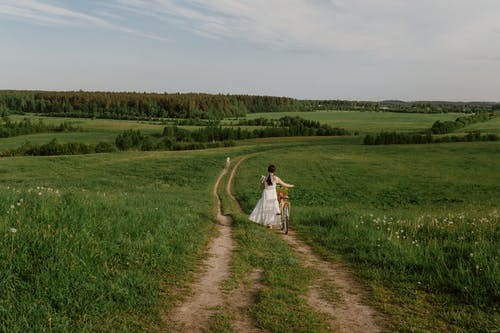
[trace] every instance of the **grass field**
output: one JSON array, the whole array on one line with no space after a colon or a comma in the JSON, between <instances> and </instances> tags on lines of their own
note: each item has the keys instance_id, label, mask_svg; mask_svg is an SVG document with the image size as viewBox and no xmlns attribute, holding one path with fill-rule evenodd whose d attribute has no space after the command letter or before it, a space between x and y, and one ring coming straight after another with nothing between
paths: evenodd
<instances>
[{"instance_id":1,"label":"grass field","mask_svg":"<svg viewBox=\"0 0 500 333\"><path fill-rule=\"evenodd\" d=\"M290 112L268 113L256 113L247 115L246 119L265 118L278 119L285 116L298 116L310 120L318 121L336 127L344 128L351 131L358 131L362 133L370 133L382 131L419 131L429 129L435 121L452 121L463 114L452 113L442 114L419 114L403 113L381 112L340 111L317 111L315 112Z\"/></svg>"},{"instance_id":2,"label":"grass field","mask_svg":"<svg viewBox=\"0 0 500 333\"><path fill-rule=\"evenodd\" d=\"M381 130L394 131L418 131L430 128L435 121L455 120L461 114L411 114L380 112L334 111L319 111L315 112L262 113L248 114L246 118L251 119L262 117L276 119L286 116L297 116L353 131L357 131L363 134L377 132ZM60 143L79 142L90 144L96 144L100 142L114 142L118 134L128 129L139 130L145 134L158 134L162 133L164 126L156 122L78 118L65 118L45 117L34 115L13 115L9 117L14 121L21 121L26 116L36 123L40 118L47 124L59 124L63 122L70 122L73 126L82 128L82 132L42 133L0 139L0 151L7 149L15 149L27 142L42 144L47 143L56 138ZM489 132L493 132L500 127L500 122L492 125L484 125ZM186 129L191 130L199 128L199 126L179 126ZM244 130L253 130L254 126L240 126ZM233 120L224 120L223 124L229 126Z\"/></svg>"},{"instance_id":3,"label":"grass field","mask_svg":"<svg viewBox=\"0 0 500 333\"><path fill-rule=\"evenodd\" d=\"M338 259L350 265L370 291L371 303L387 315L390 330L405 332L493 332L499 327L500 275L499 261L500 227L499 219L500 179L500 142L453 143L420 145L364 146L360 136L334 138L273 138L241 141L236 147L183 152L134 152L78 156L2 158L0 167L0 262L3 268L0 272L0 331L11 332L41 331L157 331L162 328L161 317L185 291L186 283L204 255L203 251L214 230L215 204L210 192L227 156L235 157L256 153L242 164L236 176L235 189L242 206L249 211L261 195L257 183L269 163L276 163L278 176L298 186L291 193L293 226L300 236L325 257ZM235 238L238 245L234 258L233 279L240 279L253 269L264 268L264 288L258 303L251 310L257 322L272 331L283 332L290 326L296 331L320 332L324 329L320 319L304 303L302 298L311 273L301 268L292 252L276 237L257 225L246 223L246 215L233 212ZM454 120L457 114L415 115L354 112L318 112L300 116L363 132L386 130L417 130L430 127L435 120ZM125 128L158 133L164 126L131 121L56 119L46 117L45 122L80 121L83 132L44 134L0 139L0 150L28 140L39 143L53 139L84 142L111 141ZM500 133L500 123L495 120L470 126ZM289 323L279 321L287 311L294 311ZM265 114L272 117L280 117L284 114Z\"/></svg>"},{"instance_id":4,"label":"grass field","mask_svg":"<svg viewBox=\"0 0 500 333\"><path fill-rule=\"evenodd\" d=\"M279 148L252 158L242 165L235 184L237 196L248 213L259 199L259 191L255 185L268 163L275 163L278 168L277 174L298 187L292 190L292 224L311 245L325 255L339 257L352 266L371 288L375 305L391 316L394 331L433 331L484 332L493 331L500 323L498 312L500 277L499 255L500 231L499 216L500 174L491 171L500 169L500 147L498 143L387 146L375 147L335 144Z\"/></svg>"},{"instance_id":5,"label":"grass field","mask_svg":"<svg viewBox=\"0 0 500 333\"><path fill-rule=\"evenodd\" d=\"M14 149L19 147L28 141L32 143L43 144L47 143L56 138L60 143L79 142L89 144L96 144L100 142L114 142L117 136L124 131L129 129L138 130L145 134L161 134L165 125L137 121L96 119L72 118L66 118L44 117L29 115L24 116L14 115L10 117L12 121L21 121L26 117L35 123L42 119L45 124L53 124L57 125L65 122L69 122L75 127L79 127L83 131L71 132L49 133L42 133L4 138L0 139L0 151L7 149Z\"/></svg>"},{"instance_id":6,"label":"grass field","mask_svg":"<svg viewBox=\"0 0 500 333\"><path fill-rule=\"evenodd\" d=\"M500 134L500 117L497 117L487 122L482 123L478 123L470 125L467 128L468 131L478 130L485 133L491 133Z\"/></svg>"},{"instance_id":7,"label":"grass field","mask_svg":"<svg viewBox=\"0 0 500 333\"><path fill-rule=\"evenodd\" d=\"M162 311L170 306L177 294L170 293L173 289L181 290L189 274L203 256L203 251L207 241L213 233L214 204L211 192L213 184L225 158L217 151L176 153L132 153L43 158L15 158L3 159L0 169L0 262L2 266L0 273L0 332L52 331L56 332L87 331L130 331L135 332L156 331L160 325Z\"/></svg>"}]
</instances>

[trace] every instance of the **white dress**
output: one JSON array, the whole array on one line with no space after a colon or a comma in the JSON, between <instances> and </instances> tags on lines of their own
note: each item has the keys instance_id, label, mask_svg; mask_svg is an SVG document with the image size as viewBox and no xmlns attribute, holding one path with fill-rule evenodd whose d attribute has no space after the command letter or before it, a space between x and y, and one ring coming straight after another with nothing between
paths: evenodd
<instances>
[{"instance_id":1,"label":"white dress","mask_svg":"<svg viewBox=\"0 0 500 333\"><path fill-rule=\"evenodd\" d=\"M280 212L279 204L277 198L276 187L276 183L281 183L281 181L277 176L272 176L273 181L272 185L268 185L266 181L264 180L265 187L263 191L262 195L256 206L252 212L249 216L249 219L254 222L265 225L280 225L280 215L278 215Z\"/></svg>"}]
</instances>

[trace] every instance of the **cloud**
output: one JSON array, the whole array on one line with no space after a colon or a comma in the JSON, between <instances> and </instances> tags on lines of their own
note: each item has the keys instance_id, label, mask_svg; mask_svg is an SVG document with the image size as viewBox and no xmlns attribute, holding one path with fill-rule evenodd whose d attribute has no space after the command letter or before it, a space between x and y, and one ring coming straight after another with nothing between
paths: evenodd
<instances>
[{"instance_id":1,"label":"cloud","mask_svg":"<svg viewBox=\"0 0 500 333\"><path fill-rule=\"evenodd\" d=\"M129 27L115 24L109 20L93 15L92 15L36 0L4 0L0 2L0 15L8 16L24 20L30 23L55 25L58 26L76 25L91 26L96 26L101 28L126 33L157 40L164 40L166 39L150 33L145 33Z\"/></svg>"},{"instance_id":2,"label":"cloud","mask_svg":"<svg viewBox=\"0 0 500 333\"><path fill-rule=\"evenodd\" d=\"M407 44L406 29L406 22L398 17L397 11L405 9L397 0L386 0L376 1L377 5L369 4L361 0L338 1L318 0L255 0L251 1L237 0L193 0L189 2L174 0L114 0L115 4L124 10L132 11L175 24L185 30L198 35L215 39L235 39L274 48L307 49L319 50L324 49L372 50L388 48L396 44Z\"/></svg>"},{"instance_id":3,"label":"cloud","mask_svg":"<svg viewBox=\"0 0 500 333\"><path fill-rule=\"evenodd\" d=\"M128 0L88 1L81 7L87 7L86 11L75 9L75 5L57 5L55 1L43 0L0 0L0 15L5 15L33 23L68 26L74 25L91 26L157 40L172 40L176 38L173 31L180 29L203 38L236 41L271 49L297 50L315 53L337 51L364 56L368 58L403 61L408 60L432 63L487 58L491 59L500 56L500 46L495 43L500 33L500 22L496 16L500 9L500 3L496 0L423 0L419 1L399 0L216 0Z\"/></svg>"},{"instance_id":4,"label":"cloud","mask_svg":"<svg viewBox=\"0 0 500 333\"><path fill-rule=\"evenodd\" d=\"M500 5L497 0L422 0L417 2L400 0L241 0L129 0L87 1L86 7L92 7L93 14L55 4L46 0L0 0L0 15L6 15L39 24L93 26L157 40L173 39L168 35L171 26L205 38L220 40L233 40L269 48L313 51L336 50L365 54L374 57L396 58L409 57L415 59L446 58L452 54L475 58L486 54L490 57L500 55L500 47L491 41L499 39L500 23L496 18ZM131 15L133 20L122 19Z\"/></svg>"},{"instance_id":5,"label":"cloud","mask_svg":"<svg viewBox=\"0 0 500 333\"><path fill-rule=\"evenodd\" d=\"M423 0L419 1L387 0L368 1L364 0L196 0L189 1L173 0L112 0L118 8L174 25L199 36L214 39L233 39L272 48L319 51L324 50L343 50L351 52L365 52L372 56L424 58L431 57L448 57L450 52L466 55L480 53L482 48L487 48L491 52L498 53L499 47L488 41L497 40L500 22L495 18L500 9L500 4L495 0L480 0L473 2L466 0ZM475 51L470 49L470 45L474 45Z\"/></svg>"}]
</instances>

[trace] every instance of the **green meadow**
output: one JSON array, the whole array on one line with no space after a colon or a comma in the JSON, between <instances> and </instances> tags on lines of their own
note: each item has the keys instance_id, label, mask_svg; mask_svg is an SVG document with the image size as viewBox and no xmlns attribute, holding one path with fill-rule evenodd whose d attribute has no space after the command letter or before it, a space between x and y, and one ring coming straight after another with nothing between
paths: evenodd
<instances>
[{"instance_id":1,"label":"green meadow","mask_svg":"<svg viewBox=\"0 0 500 333\"><path fill-rule=\"evenodd\" d=\"M0 168L0 245L0 286L2 293L0 300L0 332L52 331L56 332L87 331L133 331L137 332L154 331L161 323L161 313L172 305L172 290L181 288L189 273L203 257L206 243L213 234L214 207L212 188L225 158L219 151L186 153L133 153L37 158L4 158Z\"/></svg>"},{"instance_id":2,"label":"green meadow","mask_svg":"<svg viewBox=\"0 0 500 333\"><path fill-rule=\"evenodd\" d=\"M353 132L358 131L361 133L370 133L384 131L399 131L403 132L412 131L421 131L430 128L435 121L452 121L464 114L456 113L434 114L421 114L405 113L383 112L340 111L315 111L313 112L286 112L264 113L256 113L247 115L247 119L264 118L278 119L285 116L297 116L309 120L318 121L336 127L344 128Z\"/></svg>"},{"instance_id":3,"label":"green meadow","mask_svg":"<svg viewBox=\"0 0 500 333\"><path fill-rule=\"evenodd\" d=\"M389 146L375 148L341 143L334 140L303 147L291 147L277 148L249 159L242 165L235 181L237 198L248 213L259 199L259 191L255 185L267 164L274 163L278 167L277 175L298 186L291 190L292 205L292 226L320 253L328 257L339 258L349 264L371 289L373 304L391 316L393 331L439 331L484 332L493 330L500 322L498 311L500 272L499 262L500 222L498 201L500 194L500 173L492 171L500 168L499 143L474 144L418 145Z\"/></svg>"},{"instance_id":4,"label":"green meadow","mask_svg":"<svg viewBox=\"0 0 500 333\"><path fill-rule=\"evenodd\" d=\"M82 130L76 131L56 133L41 133L3 138L0 141L0 151L7 149L15 149L27 142L42 144L48 143L55 138L61 143L79 142L89 144L96 144L100 142L114 142L117 136L124 131L129 130L139 130L145 134L158 134L163 131L164 125L139 121L98 119L80 118L67 118L45 117L33 115L10 115L11 121L18 122L26 118L30 119L34 124L41 120L46 124L51 124L58 125L64 122L68 122L73 126Z\"/></svg>"},{"instance_id":5,"label":"green meadow","mask_svg":"<svg viewBox=\"0 0 500 333\"><path fill-rule=\"evenodd\" d=\"M478 123L467 126L467 130L472 131L478 130L482 132L500 134L500 117L497 117L487 122L482 123Z\"/></svg>"},{"instance_id":6,"label":"green meadow","mask_svg":"<svg viewBox=\"0 0 500 333\"><path fill-rule=\"evenodd\" d=\"M187 292L186 288L204 256L207 243L215 233L215 202L211 191L228 155L234 158L250 155L239 167L232 189L247 214L260 197L258 181L270 163L276 164L279 177L297 186L290 193L292 204L292 228L323 257L342 261L352 269L369 292L369 302L386 316L388 331L413 332L493 332L500 327L500 268L498 264L500 237L500 142L472 142L417 145L363 146L361 136L318 138L271 138L238 142L237 147L175 152L123 152L75 156L1 158L0 163L0 291L0 332L52 331L57 332L129 331L133 332L158 331L163 328L162 316ZM255 268L264 269L263 289L250 312L260 326L273 331L324 332L321 320L303 303L311 273L301 267L296 257L278 236L246 220L246 214L238 214L223 195L225 210L233 215L236 245L232 276L228 289ZM354 112L314 112L300 116L363 133L384 130L413 131L429 128L435 120L454 120L458 114L439 115ZM132 128L151 133L161 132L164 126L133 121L45 118L47 122L75 121L74 125L82 126L83 132L51 133L0 139L0 150L26 141L41 142L55 138L83 142L112 141L121 131ZM492 133L500 132L500 122L494 121L473 125ZM253 115L248 117L281 117L282 113Z\"/></svg>"}]
</instances>

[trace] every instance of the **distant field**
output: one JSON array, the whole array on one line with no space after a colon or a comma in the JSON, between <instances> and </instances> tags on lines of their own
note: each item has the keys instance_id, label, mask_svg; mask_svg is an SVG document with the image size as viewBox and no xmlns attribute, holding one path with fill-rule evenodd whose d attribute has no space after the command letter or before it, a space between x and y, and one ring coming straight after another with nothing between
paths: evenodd
<instances>
[{"instance_id":1,"label":"distant field","mask_svg":"<svg viewBox=\"0 0 500 333\"><path fill-rule=\"evenodd\" d=\"M18 147L27 142L42 144L49 142L55 138L61 143L76 142L80 142L88 144L96 144L100 142L114 142L117 136L123 131L132 129L139 130L145 134L161 134L165 125L154 124L146 122L123 120L94 119L78 118L43 117L30 115L23 116L14 115L9 117L14 121L20 121L25 118L29 118L33 122L38 122L41 118L45 124L59 124L67 121L76 127L81 127L83 131L75 132L49 133L42 133L5 138L0 138L0 151L7 149L13 149Z\"/></svg>"},{"instance_id":2,"label":"distant field","mask_svg":"<svg viewBox=\"0 0 500 333\"><path fill-rule=\"evenodd\" d=\"M436 114L420 114L404 113L382 112L337 111L317 111L315 112L291 112L269 113L256 113L247 115L246 119L265 118L277 119L286 116L298 116L308 120L312 120L353 131L357 130L363 133L386 131L419 131L429 129L435 121L451 121L462 115L458 113Z\"/></svg>"},{"instance_id":3,"label":"distant field","mask_svg":"<svg viewBox=\"0 0 500 333\"><path fill-rule=\"evenodd\" d=\"M78 118L47 117L46 117L28 114L26 115L13 115L9 117L14 121L19 121L27 117L28 118L35 122L41 119L48 124L58 124L62 122L69 122L75 126L79 126L86 130L100 130L108 132L118 132L130 129L138 129L144 131L150 130L151 131L162 129L164 125L154 124L142 121L126 120L100 119Z\"/></svg>"},{"instance_id":4,"label":"distant field","mask_svg":"<svg viewBox=\"0 0 500 333\"><path fill-rule=\"evenodd\" d=\"M473 124L466 127L466 130L471 131L478 130L485 133L491 133L500 134L500 117L497 117L487 122Z\"/></svg>"},{"instance_id":5,"label":"distant field","mask_svg":"<svg viewBox=\"0 0 500 333\"><path fill-rule=\"evenodd\" d=\"M417 114L382 112L336 111L318 111L312 112L262 113L248 114L246 119L265 118L277 119L286 116L298 116L305 119L318 121L336 127L344 128L353 132L357 131L361 134L385 131L394 131L409 132L429 129L435 121L452 121L463 114L454 113L442 114ZM142 121L76 118L66 118L44 117L33 115L22 116L14 115L10 117L14 121L21 121L26 116L36 123L40 118L47 124L59 124L63 122L68 122L77 127L81 127L83 131L79 132L51 133L42 133L6 138L0 138L0 151L7 149L14 149L27 142L42 144L47 143L56 138L60 143L79 142L90 144L96 144L100 142L114 142L118 134L128 129L139 130L145 134L161 134L165 125L157 123ZM485 123L474 124L464 129L464 131L475 130L480 130L485 133L500 133L500 117ZM223 126L230 126L238 121L232 119L226 119L222 121ZM197 130L201 126L178 126L188 130ZM245 130L251 131L257 127L254 126L238 126Z\"/></svg>"}]
</instances>

